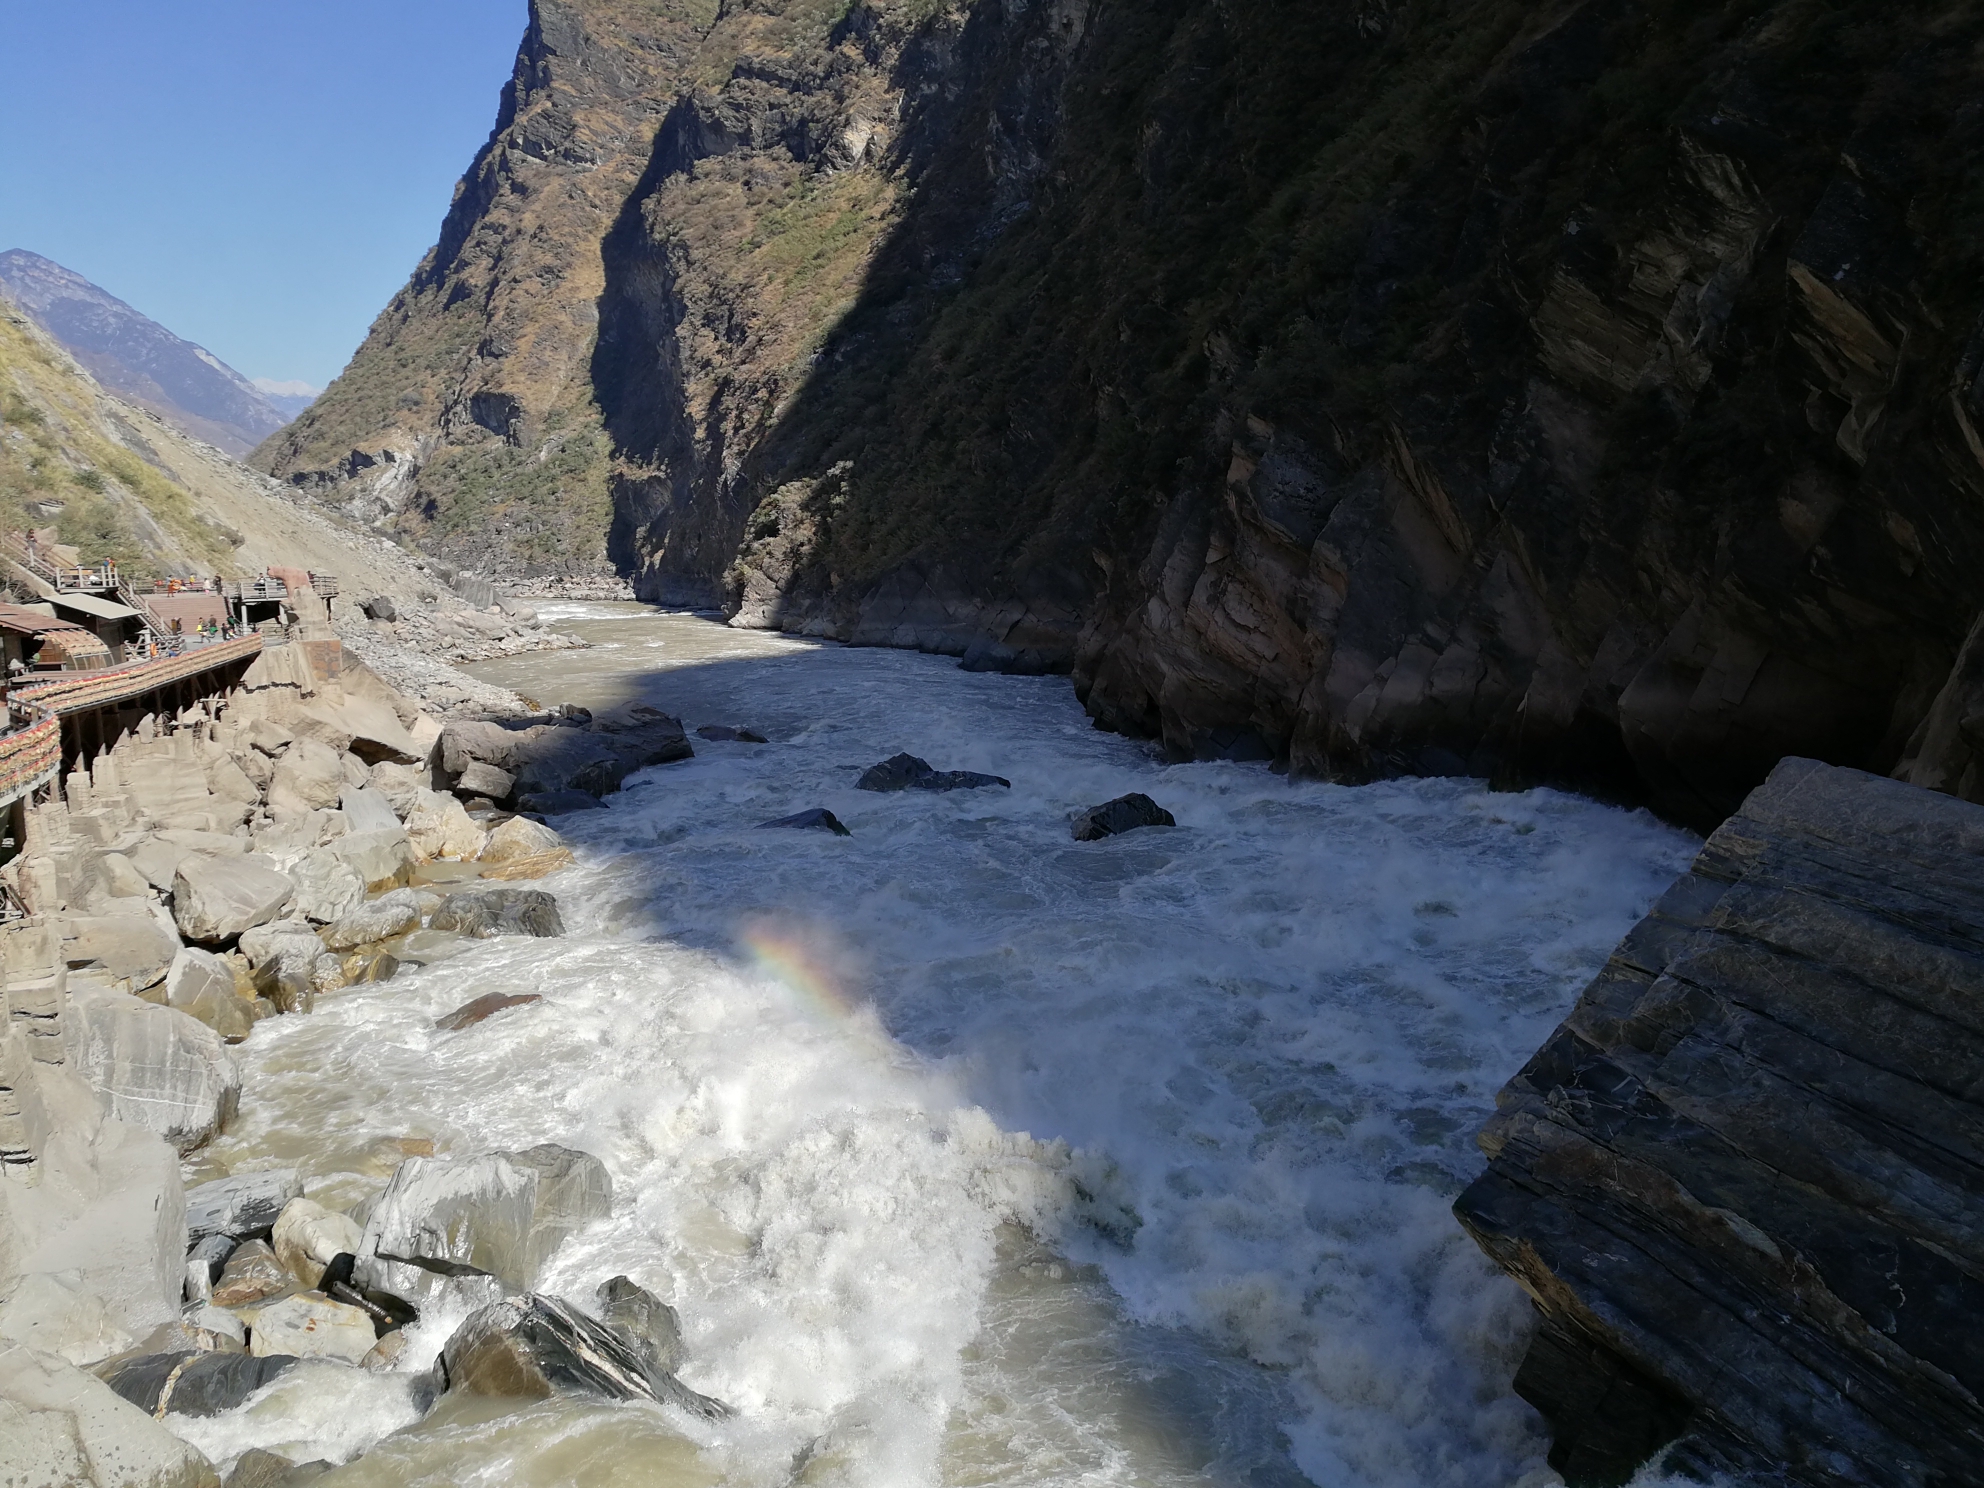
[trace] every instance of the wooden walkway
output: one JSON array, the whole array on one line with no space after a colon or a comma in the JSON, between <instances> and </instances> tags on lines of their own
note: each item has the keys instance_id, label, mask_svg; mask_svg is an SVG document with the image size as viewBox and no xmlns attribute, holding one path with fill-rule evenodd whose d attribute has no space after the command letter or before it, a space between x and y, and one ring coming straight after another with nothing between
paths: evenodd
<instances>
[{"instance_id":1,"label":"wooden walkway","mask_svg":"<svg viewBox=\"0 0 1984 1488\"><path fill-rule=\"evenodd\" d=\"M16 684L7 698L15 729L0 738L0 807L45 784L64 765L87 759L114 743L119 734L147 713L175 713L235 681L264 649L262 636L253 635L194 648L182 654L99 671L63 674Z\"/></svg>"}]
</instances>

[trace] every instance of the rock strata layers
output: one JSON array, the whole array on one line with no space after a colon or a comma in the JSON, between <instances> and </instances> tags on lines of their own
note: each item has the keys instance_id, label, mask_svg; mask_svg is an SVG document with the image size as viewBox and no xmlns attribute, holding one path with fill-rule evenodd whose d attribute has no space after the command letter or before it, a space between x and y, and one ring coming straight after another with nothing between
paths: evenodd
<instances>
[{"instance_id":1,"label":"rock strata layers","mask_svg":"<svg viewBox=\"0 0 1984 1488\"><path fill-rule=\"evenodd\" d=\"M1970 200L1984 124L1969 106L1977 15L1909 12L1884 25L1775 0L1737 27L1633 5L1283 7L1184 0L1129 7L764 0L695 22L617 0L538 0L495 131L466 178L434 250L336 386L257 458L287 481L464 551L491 541L481 490L518 513L499 564L554 570L578 553L580 512L643 598L726 606L736 622L957 655L972 670L1069 670L1096 720L1188 757L1269 758L1347 778L1404 772L1553 780L1639 799L1707 829L1787 752L1888 772L1908 757L1984 601L1984 348ZM1953 714L1930 731L1968 754Z\"/></svg>"},{"instance_id":2,"label":"rock strata layers","mask_svg":"<svg viewBox=\"0 0 1984 1488\"><path fill-rule=\"evenodd\" d=\"M1455 1205L1462 1223L1535 1300L1543 1325L1515 1384L1554 1424L1553 1464L1575 1485L1618 1483L1669 1441L1668 1469L1751 1473L1812 1488L1917 1488L1975 1482L1984 1451L1984 1348L1975 1324L1984 1287L1984 1114L1976 1078L1984 1053L1984 808L1857 772L1792 758L1778 767L1625 940L1561 1026L1506 1088L1481 1139L1491 1165Z\"/></svg>"}]
</instances>

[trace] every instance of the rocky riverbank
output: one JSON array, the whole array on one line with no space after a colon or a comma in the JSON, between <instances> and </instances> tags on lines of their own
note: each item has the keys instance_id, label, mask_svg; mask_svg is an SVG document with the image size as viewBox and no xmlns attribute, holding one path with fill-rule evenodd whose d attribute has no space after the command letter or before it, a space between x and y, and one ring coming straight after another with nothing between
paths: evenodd
<instances>
[{"instance_id":1,"label":"rocky riverbank","mask_svg":"<svg viewBox=\"0 0 1984 1488\"><path fill-rule=\"evenodd\" d=\"M650 707L611 717L522 714L514 703L494 719L450 719L386 683L354 650L295 644L265 650L234 691L171 716L148 716L28 814L22 850L0 873L29 914L0 928L7 977L0 1029L0 1374L0 1457L23 1483L219 1485L217 1466L171 1431L172 1417L214 1416L299 1367L392 1375L411 1418L444 1392L544 1396L560 1391L665 1401L708 1417L726 1409L676 1382L681 1336L671 1309L623 1276L571 1302L530 1292L542 1262L574 1229L606 1213L611 1185L597 1158L557 1146L444 1155L412 1142L383 1190L348 1211L317 1203L293 1168L236 1172L186 1189L181 1166L228 1126L245 1098L232 1050L268 1019L309 1016L320 999L452 956L488 936L564 934L555 894L529 886L573 861L535 806L592 806L632 770L692 753L679 724ZM405 1326L437 1308L463 1320L432 1369L403 1367ZM305 1481L325 1468L250 1451L227 1463L231 1488ZM490 993L442 1017L437 1026L458 1031L531 999ZM434 663L457 712L476 699L476 685Z\"/></svg>"}]
</instances>

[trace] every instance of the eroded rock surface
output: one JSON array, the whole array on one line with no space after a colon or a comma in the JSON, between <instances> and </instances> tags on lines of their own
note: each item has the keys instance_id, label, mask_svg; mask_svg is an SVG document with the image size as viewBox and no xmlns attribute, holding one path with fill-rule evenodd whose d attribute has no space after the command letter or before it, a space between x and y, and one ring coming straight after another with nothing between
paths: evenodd
<instances>
[{"instance_id":1,"label":"eroded rock surface","mask_svg":"<svg viewBox=\"0 0 1984 1488\"><path fill-rule=\"evenodd\" d=\"M603 1165L593 1156L548 1144L518 1152L501 1152L460 1159L410 1158L399 1166L366 1225L355 1276L359 1285L418 1300L433 1294L439 1279L449 1277L492 1277L513 1288L531 1286L544 1260L578 1228L608 1214L612 1186Z\"/></svg>"},{"instance_id":2,"label":"eroded rock surface","mask_svg":"<svg viewBox=\"0 0 1984 1488\"><path fill-rule=\"evenodd\" d=\"M543 937L563 936L565 930L553 895L539 890L483 888L449 895L430 917L430 930L478 938L515 934Z\"/></svg>"},{"instance_id":3,"label":"eroded rock surface","mask_svg":"<svg viewBox=\"0 0 1984 1488\"><path fill-rule=\"evenodd\" d=\"M1679 1434L1669 1466L1767 1474L1814 1488L1906 1488L1972 1482L1984 1457L1984 1338L1975 1326L1984 1286L1984 1132L1977 1081L1984 1050L1984 808L1874 776L1793 758L1780 765L1621 945L1560 1028L1503 1091L1481 1141L1492 1163L1455 1205L1463 1225L1538 1303L1544 1326L1515 1383L1555 1424L1553 1462L1573 1485L1622 1482L1645 1456Z\"/></svg>"},{"instance_id":4,"label":"eroded rock surface","mask_svg":"<svg viewBox=\"0 0 1984 1488\"><path fill-rule=\"evenodd\" d=\"M469 1316L450 1339L438 1362L444 1389L515 1399L542 1399L565 1391L610 1399L648 1399L677 1405L707 1419L719 1419L731 1413L723 1403L689 1390L615 1330L589 1318L556 1298L528 1294L494 1303Z\"/></svg>"}]
</instances>

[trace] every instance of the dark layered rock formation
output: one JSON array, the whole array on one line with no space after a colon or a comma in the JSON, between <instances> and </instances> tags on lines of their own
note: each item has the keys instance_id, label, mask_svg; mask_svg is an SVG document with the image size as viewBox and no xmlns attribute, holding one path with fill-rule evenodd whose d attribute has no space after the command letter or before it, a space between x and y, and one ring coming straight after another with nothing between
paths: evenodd
<instances>
[{"instance_id":1,"label":"dark layered rock formation","mask_svg":"<svg viewBox=\"0 0 1984 1488\"><path fill-rule=\"evenodd\" d=\"M1800 1485L1947 1488L1984 1481L1984 1347L1976 1326L1984 1291L1984 874L1984 809L1888 780L1792 758L1708 840L1695 864L1624 941L1557 1032L1507 1086L1481 1139L1491 1165L1455 1205L1462 1223L1535 1300L1543 1323L1515 1386L1550 1417L1557 1436L1551 1459L1573 1486L1618 1482L1670 1441L1669 1468L1750 1473Z\"/></svg>"}]
</instances>

